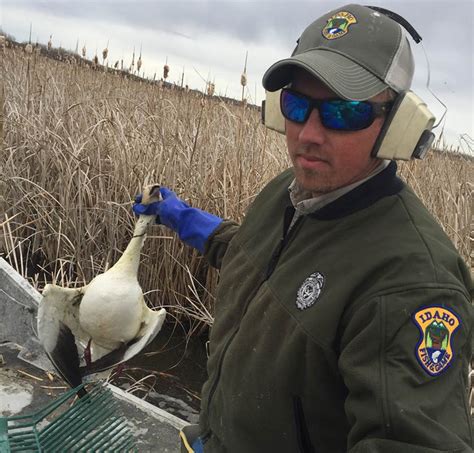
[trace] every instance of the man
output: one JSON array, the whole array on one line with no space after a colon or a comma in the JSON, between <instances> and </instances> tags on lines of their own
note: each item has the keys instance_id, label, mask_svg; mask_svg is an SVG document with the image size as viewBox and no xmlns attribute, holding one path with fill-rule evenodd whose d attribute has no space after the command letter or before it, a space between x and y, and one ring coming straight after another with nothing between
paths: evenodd
<instances>
[{"instance_id":1,"label":"man","mask_svg":"<svg viewBox=\"0 0 474 453\"><path fill-rule=\"evenodd\" d=\"M189 451L254 453L271 452L385 452L422 453L445 451L472 452L473 438L467 395L473 321L470 274L446 235L410 189L396 175L396 164L371 155L396 94L409 88L414 70L410 46L401 26L384 14L359 5L347 5L321 16L304 31L291 58L277 62L264 74L263 85L270 92L282 88L281 107L285 120L287 144L293 168L274 178L254 200L241 226L188 206L167 189L162 189L164 201L149 208L187 243L203 252L211 265L221 269L214 322L210 338L209 377L202 390L202 408L199 428L182 442ZM146 208L137 203L133 209L140 214Z\"/></svg>"}]
</instances>

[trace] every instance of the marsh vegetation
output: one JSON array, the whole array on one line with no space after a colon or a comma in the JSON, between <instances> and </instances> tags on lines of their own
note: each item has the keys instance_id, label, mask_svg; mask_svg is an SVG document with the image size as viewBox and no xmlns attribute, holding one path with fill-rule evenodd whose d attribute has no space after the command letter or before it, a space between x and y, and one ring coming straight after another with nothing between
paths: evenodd
<instances>
[{"instance_id":1,"label":"marsh vegetation","mask_svg":"<svg viewBox=\"0 0 474 453\"><path fill-rule=\"evenodd\" d=\"M284 137L261 126L259 110L249 105L225 102L218 97L191 91L164 88L161 84L145 82L77 63L69 64L16 48L6 48L1 55L4 102L3 109L3 143L0 160L0 202L1 220L0 253L10 264L40 290L49 281L66 286L82 286L98 273L103 272L117 260L131 237L134 222L131 207L134 195L141 192L143 184L157 182L171 188L191 204L226 218L241 220L248 205L268 180L289 166ZM160 226L152 226L143 250L139 278L150 306L165 307L190 336L212 325L214 296L218 273L208 267L198 253L183 245L172 232ZM426 160L400 163L401 176L411 185L443 227L467 262L471 261L473 170L473 160L455 151L445 149L439 141Z\"/></svg>"}]
</instances>

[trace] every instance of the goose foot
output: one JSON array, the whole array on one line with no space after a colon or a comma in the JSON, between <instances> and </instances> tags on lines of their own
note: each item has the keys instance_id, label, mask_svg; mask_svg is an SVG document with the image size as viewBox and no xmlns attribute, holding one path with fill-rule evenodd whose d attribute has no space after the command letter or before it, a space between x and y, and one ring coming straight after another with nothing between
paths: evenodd
<instances>
[{"instance_id":1,"label":"goose foot","mask_svg":"<svg viewBox=\"0 0 474 453\"><path fill-rule=\"evenodd\" d=\"M120 377L125 368L125 364L124 363L120 363L115 369L115 375L116 377Z\"/></svg>"}]
</instances>

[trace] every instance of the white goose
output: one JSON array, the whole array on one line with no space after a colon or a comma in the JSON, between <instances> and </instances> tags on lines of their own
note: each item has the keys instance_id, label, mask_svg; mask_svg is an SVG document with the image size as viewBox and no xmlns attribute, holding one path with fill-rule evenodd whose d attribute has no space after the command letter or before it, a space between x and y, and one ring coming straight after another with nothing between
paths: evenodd
<instances>
[{"instance_id":1,"label":"white goose","mask_svg":"<svg viewBox=\"0 0 474 453\"><path fill-rule=\"evenodd\" d=\"M83 376L108 369L128 360L134 356L150 343L160 330L164 321L166 313L164 309L154 311L148 308L144 301L143 293L137 279L141 248L144 242L146 229L149 224L155 221L156 216L140 215L136 223L133 237L123 254L116 264L104 273L97 276L87 285L81 288L65 288L50 284L46 285L42 293L43 297L38 310L38 334L40 342L57 370L72 387L79 385ZM144 189L142 204L148 204L161 199L158 185L152 185ZM86 393L82 391L80 396Z\"/></svg>"}]
</instances>

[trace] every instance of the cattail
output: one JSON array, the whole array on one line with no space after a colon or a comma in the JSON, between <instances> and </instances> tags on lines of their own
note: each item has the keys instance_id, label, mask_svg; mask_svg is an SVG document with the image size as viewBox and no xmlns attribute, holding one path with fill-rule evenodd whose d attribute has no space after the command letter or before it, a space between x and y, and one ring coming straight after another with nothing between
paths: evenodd
<instances>
[{"instance_id":1,"label":"cattail","mask_svg":"<svg viewBox=\"0 0 474 453\"><path fill-rule=\"evenodd\" d=\"M244 95L245 87L247 84L247 77L246 72L247 66L248 50L246 53L244 68L243 72L241 76L242 95L242 102L244 99Z\"/></svg>"},{"instance_id":2,"label":"cattail","mask_svg":"<svg viewBox=\"0 0 474 453\"><path fill-rule=\"evenodd\" d=\"M139 74L141 66L142 66L142 46L140 46L140 52L139 57L137 63L137 70L138 74ZM144 78L144 75L143 76Z\"/></svg>"},{"instance_id":3,"label":"cattail","mask_svg":"<svg viewBox=\"0 0 474 453\"><path fill-rule=\"evenodd\" d=\"M0 48L3 50L5 50L6 44L6 40L5 36L1 35L0 36Z\"/></svg>"},{"instance_id":4,"label":"cattail","mask_svg":"<svg viewBox=\"0 0 474 453\"><path fill-rule=\"evenodd\" d=\"M107 57L108 53L108 48L104 48L106 49L103 49L102 53L103 59L104 62Z\"/></svg>"},{"instance_id":5,"label":"cattail","mask_svg":"<svg viewBox=\"0 0 474 453\"><path fill-rule=\"evenodd\" d=\"M85 58L86 56L86 48L85 43L82 49L82 57Z\"/></svg>"},{"instance_id":6,"label":"cattail","mask_svg":"<svg viewBox=\"0 0 474 453\"><path fill-rule=\"evenodd\" d=\"M210 82L208 82L207 90L207 94L210 96L213 96L214 94L215 88L215 84Z\"/></svg>"},{"instance_id":7,"label":"cattail","mask_svg":"<svg viewBox=\"0 0 474 453\"><path fill-rule=\"evenodd\" d=\"M47 44L48 51L50 51L52 47L52 35L50 35L50 38Z\"/></svg>"},{"instance_id":8,"label":"cattail","mask_svg":"<svg viewBox=\"0 0 474 453\"><path fill-rule=\"evenodd\" d=\"M141 56L140 54L138 61L137 59L137 70L139 74L140 70L140 69L142 65L142 61Z\"/></svg>"},{"instance_id":9,"label":"cattail","mask_svg":"<svg viewBox=\"0 0 474 453\"><path fill-rule=\"evenodd\" d=\"M132 61L130 67L130 73L133 73L133 69L135 64L135 46L133 52L132 57Z\"/></svg>"},{"instance_id":10,"label":"cattail","mask_svg":"<svg viewBox=\"0 0 474 453\"><path fill-rule=\"evenodd\" d=\"M97 54L96 54L93 59L93 66L94 68L98 66L99 63Z\"/></svg>"},{"instance_id":11,"label":"cattail","mask_svg":"<svg viewBox=\"0 0 474 453\"><path fill-rule=\"evenodd\" d=\"M117 69L118 69L119 64L119 60L117 60L114 64L114 68Z\"/></svg>"},{"instance_id":12,"label":"cattail","mask_svg":"<svg viewBox=\"0 0 474 453\"><path fill-rule=\"evenodd\" d=\"M163 78L166 80L169 74L169 70L170 70L169 66L166 64L165 63L163 70Z\"/></svg>"},{"instance_id":13,"label":"cattail","mask_svg":"<svg viewBox=\"0 0 474 453\"><path fill-rule=\"evenodd\" d=\"M32 54L33 50L33 47L31 43L28 43L25 47L24 49L26 54Z\"/></svg>"}]
</instances>

